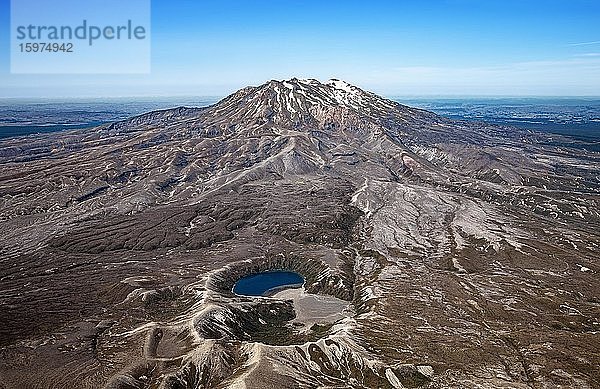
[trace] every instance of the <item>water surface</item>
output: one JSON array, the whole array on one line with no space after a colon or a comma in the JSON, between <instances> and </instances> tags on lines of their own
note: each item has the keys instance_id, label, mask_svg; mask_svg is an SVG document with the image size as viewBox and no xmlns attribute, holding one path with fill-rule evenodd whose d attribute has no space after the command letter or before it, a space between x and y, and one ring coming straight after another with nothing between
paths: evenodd
<instances>
[{"instance_id":1,"label":"water surface","mask_svg":"<svg viewBox=\"0 0 600 389\"><path fill-rule=\"evenodd\" d=\"M288 271L277 270L253 274L244 277L238 280L234 285L233 292L239 295L254 296L269 296L276 292L284 289L301 287L304 282L304 278L297 273Z\"/></svg>"}]
</instances>

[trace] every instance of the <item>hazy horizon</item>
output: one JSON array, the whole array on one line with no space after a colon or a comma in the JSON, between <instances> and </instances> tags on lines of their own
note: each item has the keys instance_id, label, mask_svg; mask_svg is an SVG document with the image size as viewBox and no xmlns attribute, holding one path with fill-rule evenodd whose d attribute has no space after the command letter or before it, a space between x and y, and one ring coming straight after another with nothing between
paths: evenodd
<instances>
[{"instance_id":1,"label":"hazy horizon","mask_svg":"<svg viewBox=\"0 0 600 389\"><path fill-rule=\"evenodd\" d=\"M146 99L150 100L161 99L194 99L198 98L219 100L226 97L240 89L232 90L225 94L218 95L204 94L197 94L133 95L81 95L63 96L59 95L33 96L29 95L17 96L0 96L0 101L15 101L19 100L28 101L47 101L53 99L50 101L73 100L113 100ZM592 95L503 95L499 94L495 95L490 94L472 95L446 94L395 94L382 94L380 95L393 100L396 99L586 99L595 100L600 99L600 94ZM376 92L372 90L368 90L372 92Z\"/></svg>"}]
</instances>

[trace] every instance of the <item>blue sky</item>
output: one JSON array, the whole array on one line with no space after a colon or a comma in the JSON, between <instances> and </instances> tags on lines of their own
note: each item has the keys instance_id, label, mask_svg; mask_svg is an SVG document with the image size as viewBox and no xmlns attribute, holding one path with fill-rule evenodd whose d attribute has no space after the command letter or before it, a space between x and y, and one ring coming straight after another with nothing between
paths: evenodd
<instances>
[{"instance_id":1,"label":"blue sky","mask_svg":"<svg viewBox=\"0 0 600 389\"><path fill-rule=\"evenodd\" d=\"M178 1L152 0L152 72L145 75L10 75L9 40L9 0L0 0L0 97L71 96L198 95L224 95L246 85L255 85L268 80L294 77L340 78L365 88L390 96L433 95L600 95L600 0L547 0L543 1L507 0L369 1L297 1L293 0L213 1L190 0Z\"/></svg>"}]
</instances>

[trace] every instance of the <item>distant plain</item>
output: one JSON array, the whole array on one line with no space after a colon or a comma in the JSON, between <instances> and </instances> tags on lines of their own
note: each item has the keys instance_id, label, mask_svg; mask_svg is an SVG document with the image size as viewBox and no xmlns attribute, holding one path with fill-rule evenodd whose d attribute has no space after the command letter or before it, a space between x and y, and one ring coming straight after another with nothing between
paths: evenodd
<instances>
[{"instance_id":1,"label":"distant plain","mask_svg":"<svg viewBox=\"0 0 600 389\"><path fill-rule=\"evenodd\" d=\"M600 98L580 97L504 97L500 98L466 97L393 97L393 99L407 105L424 109L455 119L480 121L570 136L583 141L592 142L595 151L600 151ZM0 138L5 138L96 126L108 122L116 121L150 111L181 106L207 107L220 99L215 96L191 96L189 97L143 97L99 99L67 99L50 101L37 99L0 99Z\"/></svg>"}]
</instances>

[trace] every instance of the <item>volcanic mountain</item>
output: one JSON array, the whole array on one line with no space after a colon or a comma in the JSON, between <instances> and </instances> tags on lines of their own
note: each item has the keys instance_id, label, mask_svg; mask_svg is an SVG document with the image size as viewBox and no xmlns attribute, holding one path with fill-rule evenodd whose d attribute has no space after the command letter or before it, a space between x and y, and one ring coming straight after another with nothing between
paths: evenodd
<instances>
[{"instance_id":1,"label":"volcanic mountain","mask_svg":"<svg viewBox=\"0 0 600 389\"><path fill-rule=\"evenodd\" d=\"M159 110L95 128L0 141L0 388L346 388L442 388L446 387L513 388L588 388L600 386L600 291L597 280L600 234L598 153L586 151L586 144L569 138L475 122L456 121L391 101L339 80L321 81L292 79L243 88L210 107ZM275 269L294 271L306 278L303 288L257 298L234 294L231 287L244 275Z\"/></svg>"}]
</instances>

